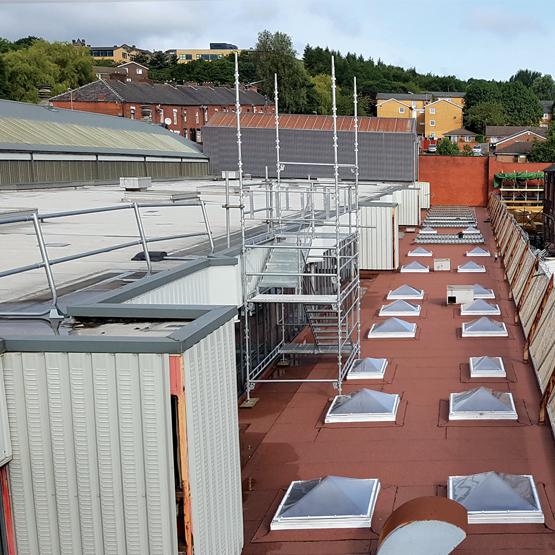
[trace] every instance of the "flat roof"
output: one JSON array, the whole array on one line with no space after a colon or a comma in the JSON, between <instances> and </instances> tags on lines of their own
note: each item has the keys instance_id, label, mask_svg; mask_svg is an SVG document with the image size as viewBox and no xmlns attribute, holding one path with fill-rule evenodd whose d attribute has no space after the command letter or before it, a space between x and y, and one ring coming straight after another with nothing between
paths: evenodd
<instances>
[{"instance_id":1,"label":"flat roof","mask_svg":"<svg viewBox=\"0 0 555 555\"><path fill-rule=\"evenodd\" d=\"M323 425L323 419L334 391L328 384L260 384L251 395L260 399L252 409L240 409L240 434L244 491L245 555L255 555L273 552L335 554L375 553L378 535L391 512L406 501L423 495L446 496L447 477L490 471L534 475L547 525L472 525L460 551L470 555L489 553L550 553L555 539L555 520L551 507L555 506L555 445L550 427L538 425L539 390L531 364L522 362L524 339L518 324L514 324L515 308L504 279L502 263L491 257L483 260L488 272L480 275L479 283L494 290L509 332L509 338L461 338L461 322L472 319L459 316L458 307L445 305L446 285L476 283L476 275L439 272L424 274L377 273L374 279L362 280L363 295L361 320L363 337L378 318L377 313L388 292L406 282L425 291L416 339L362 339L362 357L382 357L390 360L383 379L344 383L346 394L364 387L401 395L396 422ZM382 485L370 529L270 531L269 523L291 481L317 478L328 475L379 479ZM448 395L482 385L513 394L519 418L516 422L454 422L448 420ZM280 367L275 378L333 378L337 370L333 358L301 361L300 366ZM469 356L503 356L508 378L470 378L468 363ZM465 262L466 245L434 245L434 256L450 258L452 267ZM490 251L496 247L485 209L477 209L479 225ZM408 234L400 240L400 264L408 263L413 238Z\"/></svg>"}]
</instances>

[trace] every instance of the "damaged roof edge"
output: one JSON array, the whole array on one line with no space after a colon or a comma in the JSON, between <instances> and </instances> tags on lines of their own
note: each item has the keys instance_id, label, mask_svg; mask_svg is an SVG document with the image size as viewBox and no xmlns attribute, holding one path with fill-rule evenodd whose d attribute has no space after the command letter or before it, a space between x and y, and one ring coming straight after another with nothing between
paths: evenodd
<instances>
[{"instance_id":1,"label":"damaged roof edge","mask_svg":"<svg viewBox=\"0 0 555 555\"><path fill-rule=\"evenodd\" d=\"M237 315L237 308L233 306L207 306L195 305L171 307L167 305L148 305L98 304L69 307L68 312L73 316L79 318L97 318L186 320L191 321L167 337L156 337L152 338L115 336L107 337L63 336L17 336L0 338L0 352L78 352L109 353L161 353L178 354L183 353Z\"/></svg>"}]
</instances>

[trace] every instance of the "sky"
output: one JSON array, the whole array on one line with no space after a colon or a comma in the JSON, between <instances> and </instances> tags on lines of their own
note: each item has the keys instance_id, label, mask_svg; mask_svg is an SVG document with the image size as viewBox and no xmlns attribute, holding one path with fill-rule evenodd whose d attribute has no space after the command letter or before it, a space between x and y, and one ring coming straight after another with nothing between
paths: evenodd
<instances>
[{"instance_id":1,"label":"sky","mask_svg":"<svg viewBox=\"0 0 555 555\"><path fill-rule=\"evenodd\" d=\"M125 43L152 50L183 48L207 48L209 42L230 42L246 49L255 45L258 32L266 29L290 34L300 55L307 44L360 54L404 67L415 67L419 72L505 80L522 67L555 75L555 61L553 57L554 31L550 22L555 14L555 3L551 0L491 0L487 2L463 2L459 0L430 0L426 2L370 0L156 0L122 1L58 0L0 0L0 35L11 40L30 35L40 36L48 40L67 41L81 37L90 45L107 46Z\"/></svg>"}]
</instances>

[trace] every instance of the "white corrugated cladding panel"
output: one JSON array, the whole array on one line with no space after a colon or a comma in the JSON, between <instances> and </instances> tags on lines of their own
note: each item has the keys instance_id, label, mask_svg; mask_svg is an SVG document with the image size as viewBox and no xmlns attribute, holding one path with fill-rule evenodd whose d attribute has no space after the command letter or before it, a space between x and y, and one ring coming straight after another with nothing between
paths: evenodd
<instances>
[{"instance_id":1,"label":"white corrugated cladding panel","mask_svg":"<svg viewBox=\"0 0 555 555\"><path fill-rule=\"evenodd\" d=\"M177 542L168 356L159 354L49 353L5 353L2 358L4 382L12 440L13 458L9 465L10 487L18 555L57 554L121 555L126 554L177 554Z\"/></svg>"},{"instance_id":2,"label":"white corrugated cladding panel","mask_svg":"<svg viewBox=\"0 0 555 555\"><path fill-rule=\"evenodd\" d=\"M2 355L0 355L0 466L2 466L8 462L11 458L12 454L11 442L9 429L6 398L4 389L2 365Z\"/></svg>"},{"instance_id":3,"label":"white corrugated cladding panel","mask_svg":"<svg viewBox=\"0 0 555 555\"><path fill-rule=\"evenodd\" d=\"M228 322L203 339L184 354L184 364L188 449L191 490L193 536L195 555L237 555L241 553L243 542L241 479L239 449L235 346L234 322Z\"/></svg>"},{"instance_id":4,"label":"white corrugated cladding panel","mask_svg":"<svg viewBox=\"0 0 555 555\"><path fill-rule=\"evenodd\" d=\"M398 224L405 226L415 226L420 224L420 193L419 189L407 188L393 192L393 201L399 203L398 212Z\"/></svg>"},{"instance_id":5,"label":"white corrugated cladding panel","mask_svg":"<svg viewBox=\"0 0 555 555\"><path fill-rule=\"evenodd\" d=\"M430 209L430 182L414 182L414 186L420 190L420 209Z\"/></svg>"},{"instance_id":6,"label":"white corrugated cladding panel","mask_svg":"<svg viewBox=\"0 0 555 555\"><path fill-rule=\"evenodd\" d=\"M398 229L395 219L396 208L393 204L378 203L360 206L360 268L368 270L392 270L398 268Z\"/></svg>"},{"instance_id":7,"label":"white corrugated cladding panel","mask_svg":"<svg viewBox=\"0 0 555 555\"><path fill-rule=\"evenodd\" d=\"M177 305L192 304L215 305L228 305L241 306L241 298L240 265L232 266L211 266L175 280L126 301L126 304L168 304Z\"/></svg>"}]
</instances>

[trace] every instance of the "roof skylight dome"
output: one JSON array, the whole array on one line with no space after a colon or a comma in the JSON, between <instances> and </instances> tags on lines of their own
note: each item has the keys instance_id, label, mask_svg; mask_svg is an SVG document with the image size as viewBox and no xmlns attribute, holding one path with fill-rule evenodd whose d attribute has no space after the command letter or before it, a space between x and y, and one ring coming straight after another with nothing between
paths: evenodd
<instances>
[{"instance_id":1,"label":"roof skylight dome","mask_svg":"<svg viewBox=\"0 0 555 555\"><path fill-rule=\"evenodd\" d=\"M541 507L537 490L532 475L516 475L500 473L491 471L467 476L450 476L448 480L448 497L462 504L467 510L469 524L525 523L544 523L544 517Z\"/></svg>"},{"instance_id":2,"label":"roof skylight dome","mask_svg":"<svg viewBox=\"0 0 555 555\"><path fill-rule=\"evenodd\" d=\"M409 272L415 273L413 272L424 273L429 272L429 267L424 265L418 261L414 261L402 266L400 271L403 273L411 273Z\"/></svg>"},{"instance_id":3,"label":"roof skylight dome","mask_svg":"<svg viewBox=\"0 0 555 555\"><path fill-rule=\"evenodd\" d=\"M411 316L416 317L420 315L421 310L421 306L416 304L411 303L405 300L396 300L389 304L382 306L379 312L379 316Z\"/></svg>"},{"instance_id":4,"label":"roof skylight dome","mask_svg":"<svg viewBox=\"0 0 555 555\"><path fill-rule=\"evenodd\" d=\"M474 291L474 298L477 299L495 299L495 294L493 290L494 289L489 289L479 284L475 284L473 285Z\"/></svg>"},{"instance_id":5,"label":"roof skylight dome","mask_svg":"<svg viewBox=\"0 0 555 555\"><path fill-rule=\"evenodd\" d=\"M270 530L307 529L348 528L370 528L372 517L380 487L380 482L376 479L360 479L336 476L328 476L314 480L293 481L290 485L271 522Z\"/></svg>"},{"instance_id":6,"label":"roof skylight dome","mask_svg":"<svg viewBox=\"0 0 555 555\"><path fill-rule=\"evenodd\" d=\"M388 300L402 299L415 300L419 300L423 299L424 295L424 291L405 284L393 290L390 290L387 296Z\"/></svg>"},{"instance_id":7,"label":"roof skylight dome","mask_svg":"<svg viewBox=\"0 0 555 555\"><path fill-rule=\"evenodd\" d=\"M481 232L475 227L471 226L468 227L462 230L462 233L465 234L477 234Z\"/></svg>"},{"instance_id":8,"label":"roof skylight dome","mask_svg":"<svg viewBox=\"0 0 555 555\"><path fill-rule=\"evenodd\" d=\"M518 418L512 394L507 392L497 392L485 387L481 387L463 392L450 394L449 409L449 420L517 420Z\"/></svg>"},{"instance_id":9,"label":"roof skylight dome","mask_svg":"<svg viewBox=\"0 0 555 555\"><path fill-rule=\"evenodd\" d=\"M478 246L466 252L466 256L469 257L490 257L491 255L489 251L483 248Z\"/></svg>"},{"instance_id":10,"label":"roof skylight dome","mask_svg":"<svg viewBox=\"0 0 555 555\"><path fill-rule=\"evenodd\" d=\"M395 421L400 399L398 394L390 394L379 391L367 389L363 389L346 395L339 395L335 397L325 417L325 423L356 422L391 421Z\"/></svg>"},{"instance_id":11,"label":"roof skylight dome","mask_svg":"<svg viewBox=\"0 0 555 555\"><path fill-rule=\"evenodd\" d=\"M485 300L481 299L477 299L470 303L461 304L460 313L462 316L475 315L501 315L501 310L497 304L489 303Z\"/></svg>"},{"instance_id":12,"label":"roof skylight dome","mask_svg":"<svg viewBox=\"0 0 555 555\"><path fill-rule=\"evenodd\" d=\"M348 373L347 378L349 380L378 379L382 379L385 373L386 368L388 364L388 360L383 358L368 358L358 360Z\"/></svg>"},{"instance_id":13,"label":"roof skylight dome","mask_svg":"<svg viewBox=\"0 0 555 555\"><path fill-rule=\"evenodd\" d=\"M473 261L470 261L466 263L457 267L457 272L462 273L472 273L470 272L479 273L486 273L486 268L482 265L480 265Z\"/></svg>"},{"instance_id":14,"label":"roof skylight dome","mask_svg":"<svg viewBox=\"0 0 555 555\"><path fill-rule=\"evenodd\" d=\"M489 317L484 316L480 318L469 322L462 323L462 337L493 337L497 336L502 337L508 337L508 332L506 326L503 322L490 319Z\"/></svg>"},{"instance_id":15,"label":"roof skylight dome","mask_svg":"<svg viewBox=\"0 0 555 555\"><path fill-rule=\"evenodd\" d=\"M427 249L423 247L418 247L414 249L409 251L408 254L409 257L432 257L433 253Z\"/></svg>"},{"instance_id":16,"label":"roof skylight dome","mask_svg":"<svg viewBox=\"0 0 555 555\"><path fill-rule=\"evenodd\" d=\"M371 330L369 331L368 338L414 338L415 336L417 327L415 323L410 323L396 317L392 317L378 324L373 324Z\"/></svg>"},{"instance_id":17,"label":"roof skylight dome","mask_svg":"<svg viewBox=\"0 0 555 555\"><path fill-rule=\"evenodd\" d=\"M471 378L480 377L506 377L506 372L502 358L500 357L481 356L481 357L469 357L470 373Z\"/></svg>"}]
</instances>

